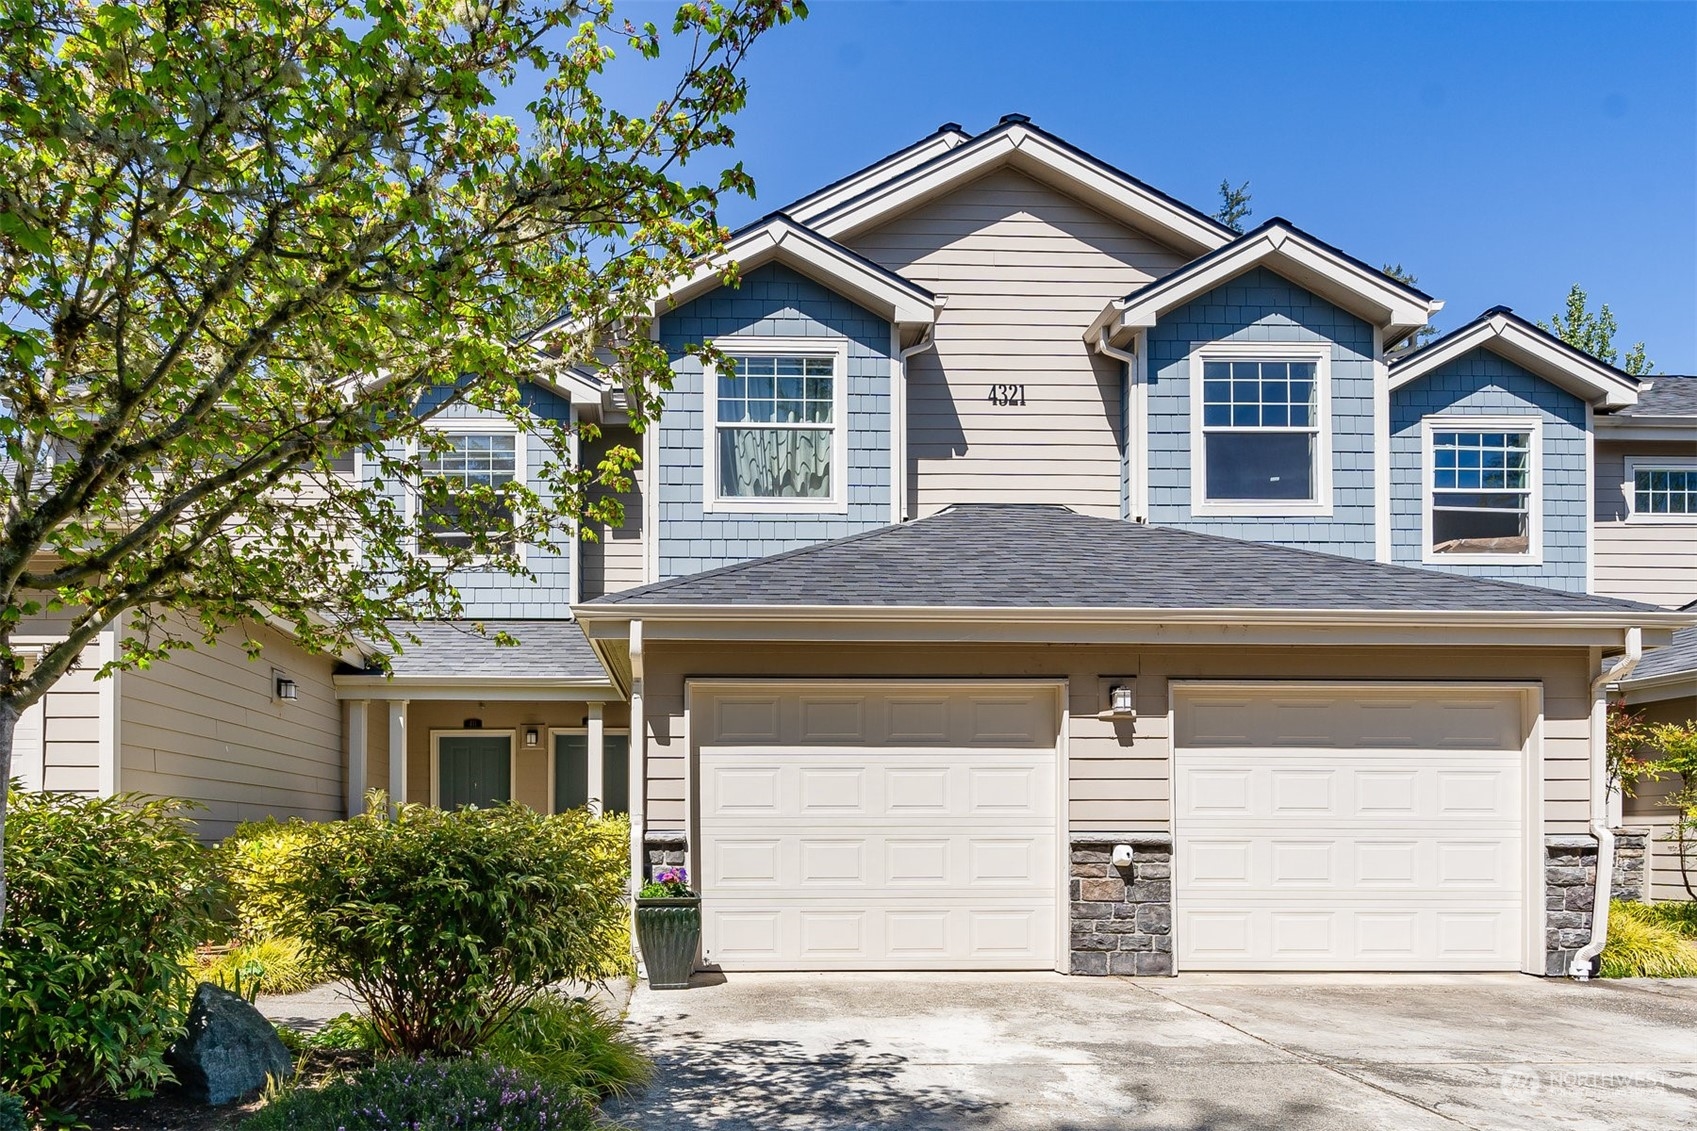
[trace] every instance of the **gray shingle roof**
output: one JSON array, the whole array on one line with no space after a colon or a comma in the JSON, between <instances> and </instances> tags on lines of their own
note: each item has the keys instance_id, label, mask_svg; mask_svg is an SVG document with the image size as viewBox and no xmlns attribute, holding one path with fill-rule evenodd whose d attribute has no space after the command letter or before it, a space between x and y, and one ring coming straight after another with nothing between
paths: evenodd
<instances>
[{"instance_id":1,"label":"gray shingle roof","mask_svg":"<svg viewBox=\"0 0 1697 1131\"><path fill-rule=\"evenodd\" d=\"M1697 376L1669 375L1656 375L1646 379L1650 383L1640 389L1638 402L1611 415L1623 417L1676 416L1697 418Z\"/></svg>"},{"instance_id":2,"label":"gray shingle roof","mask_svg":"<svg viewBox=\"0 0 1697 1131\"><path fill-rule=\"evenodd\" d=\"M403 678L480 679L531 678L605 680L605 671L575 620L504 620L398 623L391 626L402 639L401 651L392 657L392 675ZM516 646L497 645L493 637L503 631L518 641ZM487 634L479 636L473 625L481 624ZM405 640L408 633L419 638L416 645Z\"/></svg>"},{"instance_id":3,"label":"gray shingle roof","mask_svg":"<svg viewBox=\"0 0 1697 1131\"><path fill-rule=\"evenodd\" d=\"M1648 651L1625 683L1629 685L1637 681L1660 678L1687 673L1697 679L1697 626L1676 631L1670 645Z\"/></svg>"},{"instance_id":4,"label":"gray shingle roof","mask_svg":"<svg viewBox=\"0 0 1697 1131\"><path fill-rule=\"evenodd\" d=\"M588 607L623 605L1070 608L1203 610L1239 608L1329 611L1524 611L1553 612L1661 611L1638 603L1383 564L1163 527L1081 515L1061 506L977 504L956 507L923 519L728 567L597 598Z\"/></svg>"}]
</instances>

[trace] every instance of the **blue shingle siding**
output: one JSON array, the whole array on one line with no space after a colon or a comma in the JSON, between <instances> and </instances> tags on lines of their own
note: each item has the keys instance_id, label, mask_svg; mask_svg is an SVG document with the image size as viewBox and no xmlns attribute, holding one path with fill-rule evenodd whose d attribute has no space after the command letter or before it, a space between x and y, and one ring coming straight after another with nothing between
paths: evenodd
<instances>
[{"instance_id":1,"label":"blue shingle siding","mask_svg":"<svg viewBox=\"0 0 1697 1131\"><path fill-rule=\"evenodd\" d=\"M681 576L860 532L891 522L890 323L784 266L770 265L748 273L737 286L717 289L661 317L659 339L674 359L674 387L667 393L659 427L658 505L656 511L660 579ZM847 514L788 513L730 514L703 511L704 436L702 371L699 362L682 354L688 345L730 335L847 339L848 347L848 449Z\"/></svg>"},{"instance_id":2,"label":"blue shingle siding","mask_svg":"<svg viewBox=\"0 0 1697 1131\"><path fill-rule=\"evenodd\" d=\"M554 618L570 616L570 580L573 557L569 535L562 534L549 545L526 545L524 555L525 566L536 575L534 580L500 573L463 572L454 575L452 581L461 594L467 618ZM524 402L533 413L544 419L568 422L572 419L569 400L546 389L530 385L524 392ZM549 497L541 479L542 469L553 453L538 434L532 433L524 436L526 481ZM460 404L444 409L435 419L446 421L486 419L503 425L507 418ZM427 397L425 411L440 400Z\"/></svg>"},{"instance_id":3,"label":"blue shingle siding","mask_svg":"<svg viewBox=\"0 0 1697 1131\"><path fill-rule=\"evenodd\" d=\"M1375 553L1373 470L1373 330L1367 323L1266 269L1257 267L1166 315L1148 333L1149 521L1222 535L1371 559ZM1221 342L1330 343L1333 515L1310 517L1218 517L1191 514L1191 431L1189 354L1195 344Z\"/></svg>"},{"instance_id":4,"label":"blue shingle siding","mask_svg":"<svg viewBox=\"0 0 1697 1131\"><path fill-rule=\"evenodd\" d=\"M1589 502L1586 496L1586 413L1584 401L1481 347L1392 392L1392 549L1395 562L1468 575L1542 585L1571 592L1585 592ZM1424 457L1422 419L1435 415L1524 415L1542 418L1542 565L1516 565L1509 559L1487 565L1427 564L1423 562Z\"/></svg>"}]
</instances>

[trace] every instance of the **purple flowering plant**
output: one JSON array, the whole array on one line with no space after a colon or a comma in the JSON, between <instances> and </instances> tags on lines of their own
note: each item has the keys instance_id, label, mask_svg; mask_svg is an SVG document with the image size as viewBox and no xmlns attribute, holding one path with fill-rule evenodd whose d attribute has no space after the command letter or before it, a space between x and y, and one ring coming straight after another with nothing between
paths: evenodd
<instances>
[{"instance_id":1,"label":"purple flowering plant","mask_svg":"<svg viewBox=\"0 0 1697 1131\"><path fill-rule=\"evenodd\" d=\"M696 894L689 886L687 869L681 866L668 866L656 872L650 881L641 889L640 897L645 899L662 898L688 898Z\"/></svg>"}]
</instances>

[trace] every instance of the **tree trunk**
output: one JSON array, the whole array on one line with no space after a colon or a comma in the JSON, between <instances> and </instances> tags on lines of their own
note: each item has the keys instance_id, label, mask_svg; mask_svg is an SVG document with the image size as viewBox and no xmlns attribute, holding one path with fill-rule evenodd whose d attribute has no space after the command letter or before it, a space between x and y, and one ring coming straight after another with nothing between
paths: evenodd
<instances>
[{"instance_id":1,"label":"tree trunk","mask_svg":"<svg viewBox=\"0 0 1697 1131\"><path fill-rule=\"evenodd\" d=\"M21 712L10 699L0 699L0 927L4 927L6 908L6 890L4 860L7 791L10 787L15 727Z\"/></svg>"}]
</instances>

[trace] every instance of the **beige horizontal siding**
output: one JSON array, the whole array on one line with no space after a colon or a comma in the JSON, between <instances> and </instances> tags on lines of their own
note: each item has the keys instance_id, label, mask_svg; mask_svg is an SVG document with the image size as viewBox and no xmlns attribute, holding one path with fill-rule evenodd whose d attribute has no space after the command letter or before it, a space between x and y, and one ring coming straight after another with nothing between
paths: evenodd
<instances>
[{"instance_id":1,"label":"beige horizontal siding","mask_svg":"<svg viewBox=\"0 0 1697 1131\"><path fill-rule=\"evenodd\" d=\"M580 542L581 595L584 600L638 586L644 582L644 536L645 505L641 490L641 470L639 466L630 472L631 490L616 494L624 507L623 521L617 527L596 527L597 540ZM621 446L641 450L641 438L625 427L607 427L599 439L583 446L583 466L594 469L612 447ZM606 497L609 493L604 487L595 487L589 492L592 500Z\"/></svg>"},{"instance_id":2,"label":"beige horizontal siding","mask_svg":"<svg viewBox=\"0 0 1697 1131\"><path fill-rule=\"evenodd\" d=\"M330 679L335 660L304 653L280 633L262 625L248 631L263 647L259 659L250 661L242 647L243 630L230 630L218 643L180 652L144 671L124 672L120 681L121 787L126 791L183 798L206 807L195 815L203 835L210 839L227 835L237 823L269 817L320 820L342 817L345 805L341 715ZM298 698L291 703L274 699L274 668L296 682Z\"/></svg>"},{"instance_id":3,"label":"beige horizontal siding","mask_svg":"<svg viewBox=\"0 0 1697 1131\"><path fill-rule=\"evenodd\" d=\"M683 693L687 679L711 677L1065 678L1068 682L1069 811L1071 831L1170 831L1171 738L1168 719L1170 680L1219 679L1509 681L1540 683L1544 690L1544 831L1552 835L1588 831L1589 657L1585 649L1391 648L1280 649L1264 648L1029 646L984 645L901 647L842 643L827 649L794 645L710 645L650 641L646 649L649 828L684 829L688 742ZM1139 716L1130 727L1098 719L1106 678L1135 675Z\"/></svg>"},{"instance_id":4,"label":"beige horizontal siding","mask_svg":"<svg viewBox=\"0 0 1697 1131\"><path fill-rule=\"evenodd\" d=\"M93 794L100 792L103 726L101 689L96 678L100 665L98 644L89 644L83 651L79 665L60 679L42 700L40 713L42 753L41 787L45 790Z\"/></svg>"},{"instance_id":5,"label":"beige horizontal siding","mask_svg":"<svg viewBox=\"0 0 1697 1131\"><path fill-rule=\"evenodd\" d=\"M1615 443L1600 439L1596 444L1594 512L1594 589L1601 594L1643 601L1675 609L1697 599L1697 521L1682 523L1627 521L1627 458L1692 457L1697 451L1691 443Z\"/></svg>"},{"instance_id":6,"label":"beige horizontal siding","mask_svg":"<svg viewBox=\"0 0 1697 1131\"><path fill-rule=\"evenodd\" d=\"M1687 867L1682 871L1680 864L1680 847L1678 843L1678 810L1667 804L1668 795L1677 787L1677 779L1665 778L1658 781L1638 782L1634 797L1623 799L1624 825L1629 828L1644 829L1648 834L1648 878L1649 896L1654 901L1689 901L1694 897L1686 890L1684 872L1689 872L1693 888L1697 888L1697 836L1692 836L1687 846Z\"/></svg>"},{"instance_id":7,"label":"beige horizontal siding","mask_svg":"<svg viewBox=\"0 0 1697 1131\"><path fill-rule=\"evenodd\" d=\"M911 359L908 384L909 504L917 517L957 502L1014 501L1056 503L1112 518L1120 513L1121 366L1092 352L1082 340L1083 331L1109 301L1182 265L1182 256L1048 186L1010 170L1001 169L849 241L856 250L949 299L935 329L935 348ZM988 402L991 385L1024 384L1025 407L997 407Z\"/></svg>"}]
</instances>

